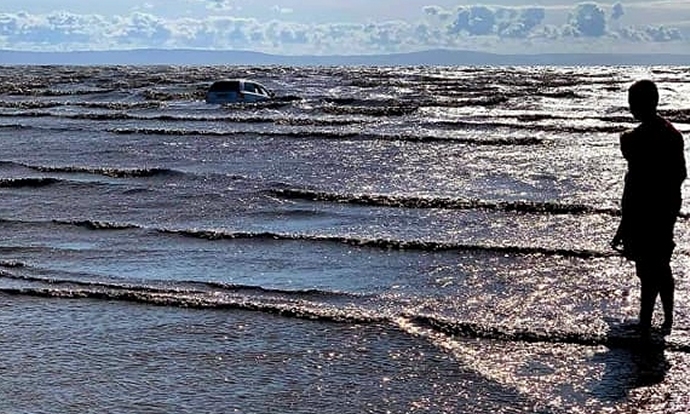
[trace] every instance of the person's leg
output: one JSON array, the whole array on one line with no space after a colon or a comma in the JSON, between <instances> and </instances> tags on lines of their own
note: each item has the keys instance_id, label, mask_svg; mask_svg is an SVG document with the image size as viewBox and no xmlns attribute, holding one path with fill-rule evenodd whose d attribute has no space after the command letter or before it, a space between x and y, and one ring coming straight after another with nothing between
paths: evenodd
<instances>
[{"instance_id":1,"label":"person's leg","mask_svg":"<svg viewBox=\"0 0 690 414\"><path fill-rule=\"evenodd\" d=\"M637 274L641 283L640 309L639 316L639 324L640 330L644 333L648 333L651 327L652 318L656 299L659 293L659 287L655 280L655 268L648 260L638 260L636 264Z\"/></svg>"},{"instance_id":2,"label":"person's leg","mask_svg":"<svg viewBox=\"0 0 690 414\"><path fill-rule=\"evenodd\" d=\"M663 308L664 314L664 322L662 328L666 331L670 331L672 327L673 323L674 299L675 284L671 270L670 263L662 263L659 270L659 293Z\"/></svg>"}]
</instances>

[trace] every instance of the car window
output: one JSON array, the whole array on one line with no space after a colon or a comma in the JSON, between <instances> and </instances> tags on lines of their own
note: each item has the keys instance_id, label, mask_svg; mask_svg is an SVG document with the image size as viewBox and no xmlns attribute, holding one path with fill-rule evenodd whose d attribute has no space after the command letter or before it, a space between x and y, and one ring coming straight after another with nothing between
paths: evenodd
<instances>
[{"instance_id":1,"label":"car window","mask_svg":"<svg viewBox=\"0 0 690 414\"><path fill-rule=\"evenodd\" d=\"M239 92L240 88L240 81L220 81L213 83L209 90L211 92Z\"/></svg>"},{"instance_id":2,"label":"car window","mask_svg":"<svg viewBox=\"0 0 690 414\"><path fill-rule=\"evenodd\" d=\"M245 92L256 93L256 85L250 82L245 82L244 87Z\"/></svg>"}]
</instances>

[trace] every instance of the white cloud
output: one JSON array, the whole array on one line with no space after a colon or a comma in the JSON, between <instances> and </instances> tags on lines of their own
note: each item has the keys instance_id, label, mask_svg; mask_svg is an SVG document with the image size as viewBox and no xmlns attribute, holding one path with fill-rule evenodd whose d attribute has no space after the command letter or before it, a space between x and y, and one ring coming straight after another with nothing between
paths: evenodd
<instances>
[{"instance_id":1,"label":"white cloud","mask_svg":"<svg viewBox=\"0 0 690 414\"><path fill-rule=\"evenodd\" d=\"M612 10L612 14L611 16L613 20L617 20L619 19L625 14L624 9L622 3L618 2L613 5Z\"/></svg>"},{"instance_id":2,"label":"white cloud","mask_svg":"<svg viewBox=\"0 0 690 414\"><path fill-rule=\"evenodd\" d=\"M283 15L287 14L291 14L295 11L293 9L279 6L280 5L276 5L273 7L273 11L279 14L283 14Z\"/></svg>"},{"instance_id":3,"label":"white cloud","mask_svg":"<svg viewBox=\"0 0 690 414\"><path fill-rule=\"evenodd\" d=\"M224 10L232 10L234 7L234 1L232 0L199 0L206 3L207 3L207 7L211 9Z\"/></svg>"},{"instance_id":4,"label":"white cloud","mask_svg":"<svg viewBox=\"0 0 690 414\"><path fill-rule=\"evenodd\" d=\"M607 28L606 13L597 3L582 3L577 6L571 15L569 23L572 28L572 35L581 35L587 37L600 37L606 34Z\"/></svg>"},{"instance_id":5,"label":"white cloud","mask_svg":"<svg viewBox=\"0 0 690 414\"><path fill-rule=\"evenodd\" d=\"M621 2L605 5L593 2L581 3L565 9L563 5L546 7L526 6L498 6L478 5L450 8L437 5L427 5L418 9L416 19L374 20L363 22L303 22L292 20L297 11L286 5L294 5L286 0L267 8L261 17L242 17L234 0L185 0L190 5L212 6L213 10L201 18L190 15L171 17L159 14L159 7L142 9L139 2L139 10L117 15L82 14L71 12L56 12L40 14L22 13L0 13L0 48L46 50L136 48L153 47L256 50L273 53L303 54L353 54L383 52L399 52L435 48L463 48L512 53L516 50L527 52L560 51L578 46L577 38L601 40L589 43L594 47L622 50L636 43L635 50L640 52L642 43L656 51L659 44L684 52L690 50L684 37L690 30L690 25L637 24L635 18L644 6L638 3L623 7ZM149 0L147 4L153 6L159 0ZM244 2L247 7L254 3Z\"/></svg>"}]
</instances>

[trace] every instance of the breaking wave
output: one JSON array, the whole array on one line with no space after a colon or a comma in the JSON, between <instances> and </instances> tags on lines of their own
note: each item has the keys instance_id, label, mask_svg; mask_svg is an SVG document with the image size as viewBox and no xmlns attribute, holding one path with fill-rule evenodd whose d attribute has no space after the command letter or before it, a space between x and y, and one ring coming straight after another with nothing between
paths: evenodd
<instances>
[{"instance_id":1,"label":"breaking wave","mask_svg":"<svg viewBox=\"0 0 690 414\"><path fill-rule=\"evenodd\" d=\"M531 255L538 254L548 256L558 256L580 258L597 258L618 256L618 253L581 249L555 249L542 247L499 245L484 245L447 242L413 240L409 241L381 238L363 238L336 236L296 234L286 234L267 232L229 232L210 230L158 230L165 233L178 234L184 236L210 240L231 240L244 239L286 241L328 242L360 247L394 250L411 250L431 252L451 251L478 252L486 252L501 255L511 254L516 255Z\"/></svg>"},{"instance_id":2,"label":"breaking wave","mask_svg":"<svg viewBox=\"0 0 690 414\"><path fill-rule=\"evenodd\" d=\"M520 138L502 137L473 138L455 137L446 137L434 135L408 134L380 134L356 132L328 131L236 131L214 130L173 129L151 128L115 128L108 131L112 133L126 135L136 134L143 135L182 136L219 136L223 137L238 136L280 137L287 138L349 140L354 139L392 141L425 142L442 142L462 144L483 145L539 145L543 143L543 139L531 137Z\"/></svg>"},{"instance_id":3,"label":"breaking wave","mask_svg":"<svg viewBox=\"0 0 690 414\"><path fill-rule=\"evenodd\" d=\"M52 220L52 224L74 226L94 231L133 230L140 230L176 236L212 241L248 240L272 242L287 242L328 243L341 244L355 247L388 250L408 251L441 252L455 251L466 252L482 252L498 255L536 255L568 257L589 259L594 258L605 258L618 256L617 252L585 249L563 249L534 246L470 244L443 241L421 240L403 240L388 238L373 238L295 233L259 232L194 229L174 229L150 227L132 223L113 223L94 220Z\"/></svg>"},{"instance_id":4,"label":"breaking wave","mask_svg":"<svg viewBox=\"0 0 690 414\"><path fill-rule=\"evenodd\" d=\"M184 173L165 168L137 168L127 169L117 168L97 167L59 166L36 166L25 164L19 164L24 167L41 172L64 173L84 173L100 175L116 178L145 178L161 176L172 176Z\"/></svg>"},{"instance_id":5,"label":"breaking wave","mask_svg":"<svg viewBox=\"0 0 690 414\"><path fill-rule=\"evenodd\" d=\"M273 296L237 294L214 291L205 292L171 288L165 289L142 286L132 286L98 283L76 283L72 281L61 281L49 280L48 286L0 287L0 292L9 295L16 295L66 299L96 299L111 301L115 300L161 306L202 309L224 309L256 311L288 317L331 322L362 323L385 322L386 318L371 311L354 307L341 307L290 296L300 296L299 292L282 291L280 295ZM7 277L4 271L0 277Z\"/></svg>"},{"instance_id":6,"label":"breaking wave","mask_svg":"<svg viewBox=\"0 0 690 414\"><path fill-rule=\"evenodd\" d=\"M63 181L55 178L45 177L37 177L35 178L6 178L0 179L0 188L36 188L49 186Z\"/></svg>"},{"instance_id":7,"label":"breaking wave","mask_svg":"<svg viewBox=\"0 0 690 414\"><path fill-rule=\"evenodd\" d=\"M290 188L277 188L266 191L272 196L291 200L300 200L349 204L365 206L426 209L475 210L483 210L535 214L558 215L581 215L598 214L618 217L622 214L619 208L596 207L587 205L553 202L531 201L495 201L455 198L437 198L375 194L350 194L332 193L314 190ZM686 220L690 218L690 212L680 212L678 218Z\"/></svg>"},{"instance_id":8,"label":"breaking wave","mask_svg":"<svg viewBox=\"0 0 690 414\"><path fill-rule=\"evenodd\" d=\"M456 338L479 339L508 342L571 344L587 346L605 346L611 348L629 348L639 346L639 336L626 327L614 327L607 332L584 332L555 329L532 329L520 326L514 327L454 320L433 315L414 313L400 306L382 308L353 302L341 303L329 303L329 297L343 296L357 301L357 295L312 289L295 291L218 283L196 282L181 282L145 285L128 283L124 281L87 281L18 275L11 272L23 267L8 263L0 263L6 270L0 271L0 278L24 282L26 286L11 287L7 286L0 287L0 293L11 295L64 299L85 299L129 302L160 306L202 309L255 311L285 317L334 323L363 324L379 323L393 326L411 335L427 337L438 345L443 346L444 339ZM690 353L690 345L661 339L655 345L670 351Z\"/></svg>"},{"instance_id":9,"label":"breaking wave","mask_svg":"<svg viewBox=\"0 0 690 414\"><path fill-rule=\"evenodd\" d=\"M594 207L577 204L564 204L556 202L516 201L496 201L474 200L451 198L433 198L387 195L349 194L341 194L299 189L275 189L268 191L274 196L289 199L295 199L313 201L321 201L370 206L413 208L427 209L432 208L466 210L475 209L492 210L508 212L548 214L554 215L567 214L575 215L584 214L604 214L614 216L620 216L620 209Z\"/></svg>"},{"instance_id":10,"label":"breaking wave","mask_svg":"<svg viewBox=\"0 0 690 414\"><path fill-rule=\"evenodd\" d=\"M85 228L91 230L119 230L138 229L142 227L131 224L126 224L112 223L100 221L90 220L52 220L53 223L61 225L71 225Z\"/></svg>"},{"instance_id":11,"label":"breaking wave","mask_svg":"<svg viewBox=\"0 0 690 414\"><path fill-rule=\"evenodd\" d=\"M152 101L126 102L100 102L78 101L25 101L0 101L0 108L27 109L43 109L59 107L71 106L87 108L95 108L113 110L138 109L155 109L163 107L164 103Z\"/></svg>"},{"instance_id":12,"label":"breaking wave","mask_svg":"<svg viewBox=\"0 0 690 414\"><path fill-rule=\"evenodd\" d=\"M365 298L372 295L317 289L290 289L292 290L269 288L252 285L235 284L222 282L178 281L172 282L159 280L147 281L146 285L131 283L124 280L111 279L105 280L86 280L73 277L65 278L60 278L11 273L7 271L0 271L0 278L8 279L55 286L62 285L137 291L155 293L178 293L199 294L210 293L217 294L221 292L232 294L241 294L265 297L278 297L298 299L337 298ZM0 262L0 267L7 269L40 270L21 262L5 262ZM86 275L72 275L78 277L83 277Z\"/></svg>"},{"instance_id":13,"label":"breaking wave","mask_svg":"<svg viewBox=\"0 0 690 414\"><path fill-rule=\"evenodd\" d=\"M35 118L48 117L82 120L104 121L111 120L167 121L172 122L214 122L256 124L264 123L291 126L341 126L367 122L362 119L323 119L302 117L298 118L289 117L218 115L174 115L170 114L152 115L143 115L126 112L97 112L75 113L62 113L43 111L23 111L25 112L0 113L0 117L6 117L10 118L19 117Z\"/></svg>"},{"instance_id":14,"label":"breaking wave","mask_svg":"<svg viewBox=\"0 0 690 414\"><path fill-rule=\"evenodd\" d=\"M65 225L72 225L94 230L130 230L137 229L157 232L159 233L212 241L233 240L280 241L295 241L321 243L335 243L364 248L407 251L441 252L448 251L485 252L500 255L533 255L558 256L580 258L603 258L617 256L617 253L583 249L557 249L533 246L493 245L468 244L438 241L412 240L400 240L388 238L367 238L327 235L293 233L228 231L222 230L182 229L152 228L135 224L119 223L110 223L90 220L70 221L54 220L54 224Z\"/></svg>"},{"instance_id":15,"label":"breaking wave","mask_svg":"<svg viewBox=\"0 0 690 414\"><path fill-rule=\"evenodd\" d=\"M621 133L629 128L621 125L592 125L584 126L568 125L546 124L538 124L526 122L484 122L455 120L449 121L426 121L420 125L431 128L456 130L467 129L487 129L492 130L498 128L504 128L544 132L554 132L580 134L593 133Z\"/></svg>"},{"instance_id":16,"label":"breaking wave","mask_svg":"<svg viewBox=\"0 0 690 414\"><path fill-rule=\"evenodd\" d=\"M474 339L484 339L508 342L546 343L559 343L589 346L605 346L609 348L628 348L640 346L640 337L631 329L624 327L614 327L607 333L595 333L560 330L533 330L526 328L511 327L496 325L484 325L471 322L450 320L429 315L405 314L399 324L404 326L416 325L423 328L429 328L435 331L454 338L460 337ZM666 349L670 351L690 353L690 344L667 342L660 344ZM407 330L414 330L414 326L412 328Z\"/></svg>"}]
</instances>

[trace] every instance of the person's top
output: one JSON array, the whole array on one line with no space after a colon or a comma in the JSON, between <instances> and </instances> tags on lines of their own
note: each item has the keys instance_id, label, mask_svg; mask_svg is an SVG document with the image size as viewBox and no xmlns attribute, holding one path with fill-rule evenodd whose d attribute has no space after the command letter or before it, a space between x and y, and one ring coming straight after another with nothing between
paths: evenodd
<instances>
[{"instance_id":1,"label":"person's top","mask_svg":"<svg viewBox=\"0 0 690 414\"><path fill-rule=\"evenodd\" d=\"M641 124L633 130L622 134L620 140L621 150L628 163L628 171L625 178L625 186L622 205L623 215L633 219L637 218L654 221L654 217L670 215L675 218L680 210L682 198L681 193L681 185L687 176L686 165L684 155L684 144L682 135L667 121L659 116L655 116Z\"/></svg>"}]
</instances>

